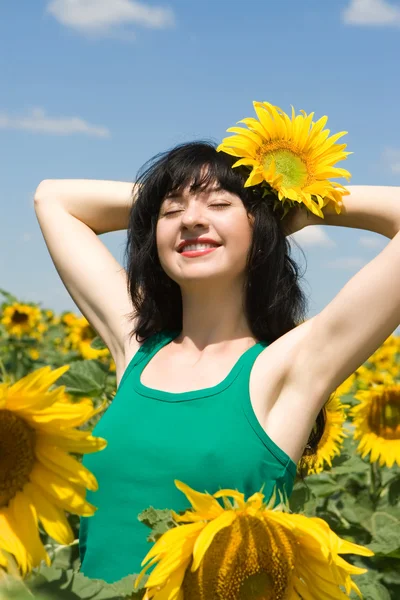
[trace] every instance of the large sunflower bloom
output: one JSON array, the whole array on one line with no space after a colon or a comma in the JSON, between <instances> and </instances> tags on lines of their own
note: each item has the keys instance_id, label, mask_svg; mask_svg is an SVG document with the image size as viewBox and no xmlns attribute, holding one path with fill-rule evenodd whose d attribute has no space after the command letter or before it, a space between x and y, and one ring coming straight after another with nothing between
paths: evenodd
<instances>
[{"instance_id":1,"label":"large sunflower bloom","mask_svg":"<svg viewBox=\"0 0 400 600\"><path fill-rule=\"evenodd\" d=\"M326 404L326 422L324 431L315 453L303 457L302 462L304 466L305 475L321 473L327 463L331 468L332 464L332 460L336 455L340 455L343 439L347 436L344 430L344 425L346 421L346 414L345 409L350 406L342 403L337 395L337 390L330 398Z\"/></svg>"},{"instance_id":2,"label":"large sunflower bloom","mask_svg":"<svg viewBox=\"0 0 400 600\"><path fill-rule=\"evenodd\" d=\"M68 402L64 392L66 386L60 386L52 390L48 389L70 367L67 365L51 371L50 367L40 368L12 385L5 383L0 384L0 549L14 555L24 574L44 560L49 564L49 558L41 541L38 530L38 520L49 535L62 545L72 543L74 535L63 511L84 516L91 516L97 509L85 500L86 489L96 490L98 486L95 477L78 461L67 453L89 453L104 449L107 441L92 436L90 432L76 429L103 409L104 405L96 409L86 400L75 403ZM1 554L0 564L4 564L4 554Z\"/></svg>"},{"instance_id":3,"label":"large sunflower bloom","mask_svg":"<svg viewBox=\"0 0 400 600\"><path fill-rule=\"evenodd\" d=\"M367 390L359 390L354 396L360 403L353 407L350 412L355 427L354 432L354 439L360 440L357 451L364 458L370 453L370 463L379 461L379 465L391 468L395 462L400 466L400 384L388 385L377 385Z\"/></svg>"},{"instance_id":4,"label":"large sunflower bloom","mask_svg":"<svg viewBox=\"0 0 400 600\"><path fill-rule=\"evenodd\" d=\"M342 196L350 193L341 185L327 179L341 177L350 178L350 173L345 169L334 167L335 163L346 158L350 153L344 151L346 144L335 144L335 142L348 132L340 132L328 138L330 131L323 129L327 122L327 116L322 117L316 123L312 121L314 113L306 114L304 110L297 117L293 108L291 118L280 108L267 102L252 102L258 118L246 118L238 122L246 125L248 129L241 127L231 127L226 131L237 134L223 139L217 150L241 158L232 167L246 166L252 169L244 187L267 183L277 194L280 202L287 204L289 200L304 203L308 209L319 217L324 218L321 208L330 202L334 203L336 212L341 213Z\"/></svg>"},{"instance_id":5,"label":"large sunflower bloom","mask_svg":"<svg viewBox=\"0 0 400 600\"><path fill-rule=\"evenodd\" d=\"M143 600L227 600L293 600L303 598L308 600L343 599L350 597L339 589L344 586L347 594L354 590L361 595L350 575L361 574L367 571L350 565L338 555L348 553L372 556L373 552L363 547L339 538L323 520L271 509L275 502L275 496L265 505L262 492L257 492L245 502L243 493L233 490L221 490L212 495L198 492L176 479L175 484L187 497L193 507L182 515L172 513L176 523L185 523L164 533L144 558L142 566L148 563L136 579L135 588L149 567L158 563L144 585L147 589ZM215 499L222 497L225 509ZM237 505L232 505L227 497L232 497Z\"/></svg>"},{"instance_id":6,"label":"large sunflower bloom","mask_svg":"<svg viewBox=\"0 0 400 600\"><path fill-rule=\"evenodd\" d=\"M5 327L6 330L9 335L19 338L26 336L32 337L40 339L45 331L47 330L47 326L42 320L42 315L41 311L38 307L16 302L12 304L5 306L0 321Z\"/></svg>"}]
</instances>

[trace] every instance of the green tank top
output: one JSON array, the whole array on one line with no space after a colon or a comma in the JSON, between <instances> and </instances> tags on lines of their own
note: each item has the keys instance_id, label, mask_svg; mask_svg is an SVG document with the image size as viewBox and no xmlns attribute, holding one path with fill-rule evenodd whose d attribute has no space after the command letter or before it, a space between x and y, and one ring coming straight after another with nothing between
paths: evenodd
<instances>
[{"instance_id":1,"label":"green tank top","mask_svg":"<svg viewBox=\"0 0 400 600\"><path fill-rule=\"evenodd\" d=\"M146 540L151 530L137 519L138 514L150 506L159 509L187 510L191 506L185 495L176 488L174 479L180 480L196 490L212 494L223 488L236 489L245 494L245 499L262 488L266 500L270 499L275 484L290 497L296 473L296 464L265 432L256 417L250 401L249 388L250 372L257 356L268 346L268 342L258 342L243 353L225 379L213 387L180 393L171 393L147 387L140 382L141 372L156 353L180 334L176 331L164 331L152 336L143 343L126 368L114 399L93 430L95 435L105 438L109 444L101 452L85 455L83 463L98 478L99 488L96 492L87 491L87 500L99 508L92 517L81 517L79 540L82 573L88 577L114 582L128 575L140 572L142 560L153 545Z\"/></svg>"}]
</instances>

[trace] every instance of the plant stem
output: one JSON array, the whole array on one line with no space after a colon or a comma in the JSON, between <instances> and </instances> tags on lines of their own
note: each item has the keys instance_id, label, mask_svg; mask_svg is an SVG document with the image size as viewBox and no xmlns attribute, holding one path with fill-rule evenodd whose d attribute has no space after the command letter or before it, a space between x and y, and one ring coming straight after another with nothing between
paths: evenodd
<instances>
[{"instance_id":1,"label":"plant stem","mask_svg":"<svg viewBox=\"0 0 400 600\"><path fill-rule=\"evenodd\" d=\"M1 358L0 359L0 369L2 376L2 382L4 383L8 383L9 381L9 377L4 365L4 364Z\"/></svg>"},{"instance_id":2,"label":"plant stem","mask_svg":"<svg viewBox=\"0 0 400 600\"><path fill-rule=\"evenodd\" d=\"M370 465L370 496L375 506L381 494L382 489L382 485L381 472L379 466L377 462L371 462Z\"/></svg>"}]
</instances>

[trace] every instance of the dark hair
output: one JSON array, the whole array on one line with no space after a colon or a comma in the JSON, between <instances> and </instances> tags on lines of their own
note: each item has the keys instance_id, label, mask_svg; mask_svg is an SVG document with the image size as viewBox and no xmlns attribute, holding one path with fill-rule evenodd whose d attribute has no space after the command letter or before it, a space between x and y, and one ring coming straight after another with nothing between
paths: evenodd
<instances>
[{"instance_id":1,"label":"dark hair","mask_svg":"<svg viewBox=\"0 0 400 600\"><path fill-rule=\"evenodd\" d=\"M127 266L128 291L131 297L134 309L129 317L136 322L129 338L136 334L136 340L142 342L161 330L181 331L182 327L182 299L179 285L166 274L159 261L156 243L156 229L160 207L164 198L169 192L179 190L190 184L190 191L203 190L216 181L222 188L240 197L247 211L254 219L252 241L247 259L244 295L244 308L252 334L257 339L273 342L305 320L307 309L307 299L299 284L299 268L290 256L290 244L280 223L281 212L279 205L274 212L271 200L262 197L261 186L243 187L249 171L242 167L231 169L237 159L223 152L217 152L215 144L206 141L185 143L154 157L143 166L136 179L138 193L130 214L125 255ZM326 419L324 407L318 416L303 456L313 454L323 434Z\"/></svg>"}]
</instances>

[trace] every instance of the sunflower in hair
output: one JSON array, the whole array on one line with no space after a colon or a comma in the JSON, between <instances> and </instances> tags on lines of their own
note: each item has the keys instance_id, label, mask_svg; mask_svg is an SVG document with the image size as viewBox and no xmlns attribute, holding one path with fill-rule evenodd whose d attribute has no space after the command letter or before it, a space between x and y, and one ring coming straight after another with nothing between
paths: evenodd
<instances>
[{"instance_id":1,"label":"sunflower in hair","mask_svg":"<svg viewBox=\"0 0 400 600\"><path fill-rule=\"evenodd\" d=\"M280 108L267 102L252 102L258 119L246 118L238 122L248 127L231 127L226 131L236 134L225 138L216 150L221 151L239 158L232 167L247 166L251 171L245 183L245 187L261 184L265 187L265 195L273 191L277 197L275 208L280 201L285 207L285 213L295 202L304 204L308 210L321 218L325 218L321 209L330 202L334 204L337 214L341 213L342 197L349 194L348 190L340 184L328 179L342 177L348 179L352 176L347 170L333 166L339 161L347 158L350 153L345 151L347 144L336 144L337 140L347 133L343 131L329 137L330 130L324 128L328 119L325 115L317 121L313 121L314 113L306 114L303 110L296 116L293 106L291 118Z\"/></svg>"}]
</instances>

